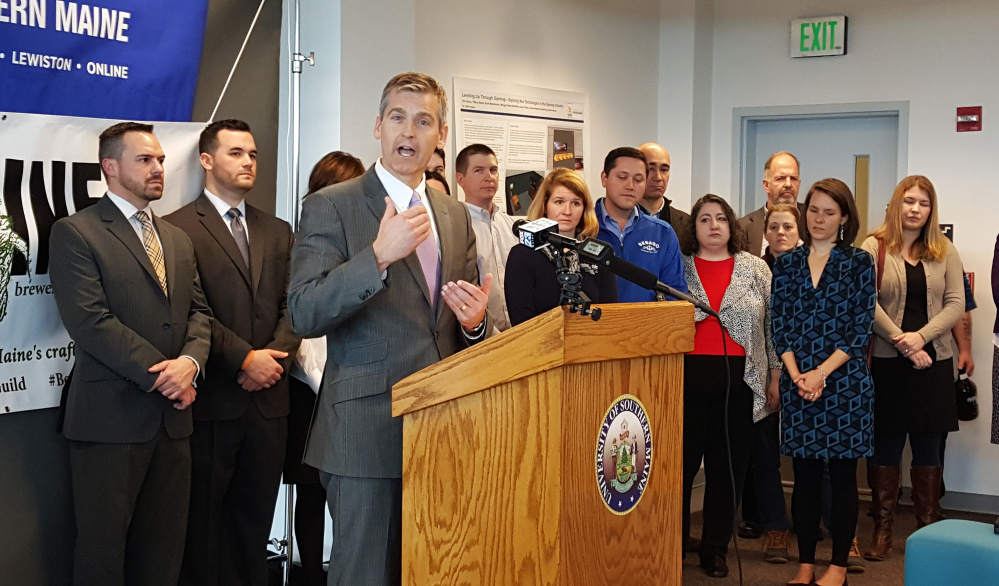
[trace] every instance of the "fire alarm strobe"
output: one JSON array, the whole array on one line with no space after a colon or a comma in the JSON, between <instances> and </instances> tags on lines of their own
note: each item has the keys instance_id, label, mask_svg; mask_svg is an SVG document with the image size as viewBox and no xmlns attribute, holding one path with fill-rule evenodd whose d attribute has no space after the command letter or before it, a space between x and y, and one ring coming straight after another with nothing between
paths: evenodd
<instances>
[{"instance_id":1,"label":"fire alarm strobe","mask_svg":"<svg viewBox=\"0 0 999 586\"><path fill-rule=\"evenodd\" d=\"M982 131L982 106L975 107L961 107L957 108L957 132Z\"/></svg>"}]
</instances>

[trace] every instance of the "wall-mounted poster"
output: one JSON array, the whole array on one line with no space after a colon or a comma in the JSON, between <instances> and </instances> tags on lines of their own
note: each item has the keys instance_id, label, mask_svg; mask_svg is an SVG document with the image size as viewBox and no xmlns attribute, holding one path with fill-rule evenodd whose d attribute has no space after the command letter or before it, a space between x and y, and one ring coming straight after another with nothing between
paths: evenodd
<instances>
[{"instance_id":1,"label":"wall-mounted poster","mask_svg":"<svg viewBox=\"0 0 999 586\"><path fill-rule=\"evenodd\" d=\"M495 204L512 215L525 215L540 182L548 172L557 167L573 168L581 173L588 159L587 95L583 93L456 77L453 92L455 155L467 145L481 143L490 146L496 152L503 189L497 190ZM460 188L456 188L460 198L465 199Z\"/></svg>"}]
</instances>

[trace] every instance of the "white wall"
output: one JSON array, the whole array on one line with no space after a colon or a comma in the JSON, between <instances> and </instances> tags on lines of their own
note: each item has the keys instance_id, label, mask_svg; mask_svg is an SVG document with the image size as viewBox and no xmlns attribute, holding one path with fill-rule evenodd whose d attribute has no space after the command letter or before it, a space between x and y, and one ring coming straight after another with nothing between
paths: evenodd
<instances>
[{"instance_id":1,"label":"white wall","mask_svg":"<svg viewBox=\"0 0 999 586\"><path fill-rule=\"evenodd\" d=\"M999 496L991 479L999 475L999 448L989 445L991 328L995 314L988 277L999 217L989 193L997 181L999 141L989 139L989 113L999 111L999 92L994 91L999 68L990 34L999 27L999 11L992 0L713 0L511 0L498 2L441 0L302 0L303 51L316 51L320 64L303 75L303 126L303 175L326 151L341 148L357 155L369 166L379 154L371 133L382 86L394 73L415 68L435 76L450 92L454 75L589 93L591 161L586 174L595 195L602 195L598 175L604 153L617 146L656 140L671 150L674 166L668 195L682 206L707 191L730 196L734 107L909 101L908 172L926 174L934 181L941 196L941 220L955 224L956 241L967 268L978 274L974 344L981 398L981 417L950 438L946 477L951 490ZM843 57L793 60L789 57L790 20L800 17L845 14L850 18L849 54ZM985 131L977 133L954 132L956 106L984 105Z\"/></svg>"},{"instance_id":2,"label":"white wall","mask_svg":"<svg viewBox=\"0 0 999 586\"><path fill-rule=\"evenodd\" d=\"M432 0L420 0L417 4L417 29L422 31L417 48L417 67L452 88L451 77L459 76L589 93L590 161L586 162L585 176L595 198L603 195L598 176L605 154L616 146L637 145L656 138L657 118L659 7L658 0L627 0L618 2L557 0L551 1L509 0L505 2Z\"/></svg>"},{"instance_id":3,"label":"white wall","mask_svg":"<svg viewBox=\"0 0 999 586\"><path fill-rule=\"evenodd\" d=\"M989 397L994 311L989 280L993 248L999 227L999 213L992 194L998 179L999 142L995 138L996 121L989 125L989 113L999 112L999 96L995 84L999 68L991 32L999 28L999 13L993 0L934 1L926 0L772 0L757 2L715 0L712 61L711 186L716 193L728 196L732 184L733 132L732 108L743 107L909 100L908 174L924 174L934 182L940 196L941 222L955 224L955 240L967 268L977 274L974 349L980 393L981 416L948 439L946 478L949 490L999 496L999 447L988 444L992 404ZM848 54L842 57L799 59L789 58L790 21L797 18L840 14L849 16ZM975 133L955 133L956 106L983 105L984 131Z\"/></svg>"}]
</instances>

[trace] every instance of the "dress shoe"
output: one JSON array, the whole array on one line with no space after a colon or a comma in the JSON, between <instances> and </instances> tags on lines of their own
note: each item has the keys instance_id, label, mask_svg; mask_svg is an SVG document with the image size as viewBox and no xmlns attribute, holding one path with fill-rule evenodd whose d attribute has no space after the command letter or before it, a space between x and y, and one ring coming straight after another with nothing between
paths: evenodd
<instances>
[{"instance_id":1,"label":"dress shoe","mask_svg":"<svg viewBox=\"0 0 999 586\"><path fill-rule=\"evenodd\" d=\"M701 554L700 566L708 576L716 578L722 578L727 576L729 572L725 556L711 554Z\"/></svg>"},{"instance_id":2,"label":"dress shoe","mask_svg":"<svg viewBox=\"0 0 999 586\"><path fill-rule=\"evenodd\" d=\"M763 527L757 523L749 522L741 522L738 528L737 533L740 538L747 539L758 539L763 533Z\"/></svg>"},{"instance_id":3,"label":"dress shoe","mask_svg":"<svg viewBox=\"0 0 999 586\"><path fill-rule=\"evenodd\" d=\"M857 537L854 537L849 554L846 567L848 573L862 573L866 570L864 562L859 550L859 546Z\"/></svg>"},{"instance_id":4,"label":"dress shoe","mask_svg":"<svg viewBox=\"0 0 999 586\"><path fill-rule=\"evenodd\" d=\"M764 545L763 549L764 559L767 563L780 564L786 564L789 560L788 554L789 542L789 531L768 531L764 541Z\"/></svg>"}]
</instances>

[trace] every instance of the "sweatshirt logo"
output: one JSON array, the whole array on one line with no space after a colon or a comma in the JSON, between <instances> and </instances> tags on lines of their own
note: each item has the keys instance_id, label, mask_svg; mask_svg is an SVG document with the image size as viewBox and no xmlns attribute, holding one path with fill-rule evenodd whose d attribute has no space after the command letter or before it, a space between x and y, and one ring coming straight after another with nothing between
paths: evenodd
<instances>
[{"instance_id":1,"label":"sweatshirt logo","mask_svg":"<svg viewBox=\"0 0 999 586\"><path fill-rule=\"evenodd\" d=\"M654 254L658 253L660 247L659 243L652 241L645 240L638 243L639 249L644 252Z\"/></svg>"}]
</instances>

